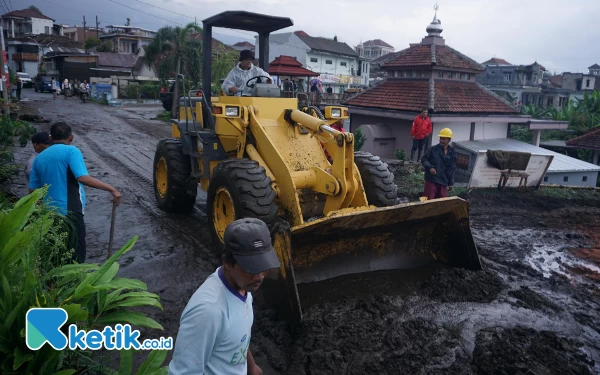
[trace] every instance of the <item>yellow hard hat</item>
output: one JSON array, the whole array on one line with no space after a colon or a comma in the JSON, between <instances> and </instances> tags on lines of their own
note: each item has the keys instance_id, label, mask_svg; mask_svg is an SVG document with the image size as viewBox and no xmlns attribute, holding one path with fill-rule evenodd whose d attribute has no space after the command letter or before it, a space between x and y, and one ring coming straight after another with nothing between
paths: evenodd
<instances>
[{"instance_id":1,"label":"yellow hard hat","mask_svg":"<svg viewBox=\"0 0 600 375\"><path fill-rule=\"evenodd\" d=\"M448 128L443 128L438 135L441 138L453 138L453 134L451 130Z\"/></svg>"}]
</instances>

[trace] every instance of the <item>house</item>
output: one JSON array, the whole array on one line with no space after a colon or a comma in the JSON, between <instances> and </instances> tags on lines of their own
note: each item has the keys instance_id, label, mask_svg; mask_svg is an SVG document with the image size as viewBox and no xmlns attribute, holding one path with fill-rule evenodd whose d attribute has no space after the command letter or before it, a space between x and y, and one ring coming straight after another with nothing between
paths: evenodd
<instances>
[{"instance_id":1,"label":"house","mask_svg":"<svg viewBox=\"0 0 600 375\"><path fill-rule=\"evenodd\" d=\"M132 53L136 54L141 47L150 44L157 31L131 26L109 25L105 27L105 34L98 36L102 42L109 41L113 42L113 51L119 53Z\"/></svg>"},{"instance_id":2,"label":"house","mask_svg":"<svg viewBox=\"0 0 600 375\"><path fill-rule=\"evenodd\" d=\"M591 162L596 165L600 164L599 163L600 155L600 128L596 128L580 136L573 139L567 141L566 144L568 146L592 151L591 158Z\"/></svg>"},{"instance_id":3,"label":"house","mask_svg":"<svg viewBox=\"0 0 600 375\"><path fill-rule=\"evenodd\" d=\"M394 52L395 51L394 47L379 38L374 40L369 40L356 46L355 45L355 50L361 58L369 61Z\"/></svg>"},{"instance_id":4,"label":"house","mask_svg":"<svg viewBox=\"0 0 600 375\"><path fill-rule=\"evenodd\" d=\"M344 102L349 108L351 132L359 128L367 138L364 150L386 158L393 158L396 150L402 149L409 154L412 146L411 128L414 118L424 109L428 109L433 126L433 135L427 146L440 142L437 135L442 128L450 128L454 134L453 142L507 138L512 125L526 126L535 131L535 143L539 144L540 131L544 129L565 129L569 124L550 121L532 120L530 116L522 115L520 109L477 82L476 77L485 72L485 67L447 45L441 35L443 30L436 14L431 24L426 29L427 35L421 42L394 54L381 68L387 71L387 79ZM469 155L465 154L462 166L467 169Z\"/></svg>"},{"instance_id":5,"label":"house","mask_svg":"<svg viewBox=\"0 0 600 375\"><path fill-rule=\"evenodd\" d=\"M49 35L63 35L62 25L54 24L55 20L46 16L37 10L26 8L28 9L16 10L2 15L0 24L2 27L5 39L44 34Z\"/></svg>"},{"instance_id":6,"label":"house","mask_svg":"<svg viewBox=\"0 0 600 375\"><path fill-rule=\"evenodd\" d=\"M336 36L332 39L321 37L313 37L302 31L271 34L269 40L269 63L279 56L292 56L307 69L319 73L319 77L324 87L331 86L334 92L339 93L352 84L361 84L360 76L364 71L368 71L368 67L364 67L358 54L348 44L338 41ZM300 84L306 87L301 80ZM258 47L256 53L259 54Z\"/></svg>"},{"instance_id":7,"label":"house","mask_svg":"<svg viewBox=\"0 0 600 375\"><path fill-rule=\"evenodd\" d=\"M477 82L481 84L514 104L533 105L544 108L551 106L561 107L569 99L569 92L551 82L549 77L545 77L546 69L541 65L536 62L528 65L514 65L503 59L499 58L493 58L481 64L485 66L485 72L477 77Z\"/></svg>"},{"instance_id":8,"label":"house","mask_svg":"<svg viewBox=\"0 0 600 375\"><path fill-rule=\"evenodd\" d=\"M56 51L62 48L71 49L83 48L83 44L72 40L64 36L49 34L37 34L39 35L25 36L14 38L9 38L5 41L8 57L8 65L11 70L19 72L26 72L32 77L38 76L38 69L44 55L49 52Z\"/></svg>"},{"instance_id":9,"label":"house","mask_svg":"<svg viewBox=\"0 0 600 375\"><path fill-rule=\"evenodd\" d=\"M243 42L239 42L229 46L230 47L238 51L247 50L255 51L255 45L246 41L245 41Z\"/></svg>"},{"instance_id":10,"label":"house","mask_svg":"<svg viewBox=\"0 0 600 375\"><path fill-rule=\"evenodd\" d=\"M599 64L595 64L589 67L588 68L588 72L590 75L599 76L600 76L600 66Z\"/></svg>"},{"instance_id":11,"label":"house","mask_svg":"<svg viewBox=\"0 0 600 375\"><path fill-rule=\"evenodd\" d=\"M83 48L77 48L53 47L52 50L44 54L42 67L46 74L57 78L61 81L65 79L81 81L90 79L91 73L90 69L97 67L98 56L87 53Z\"/></svg>"},{"instance_id":12,"label":"house","mask_svg":"<svg viewBox=\"0 0 600 375\"><path fill-rule=\"evenodd\" d=\"M64 27L64 35L70 39L76 41L85 42L86 39L92 37L99 38L99 36L104 34L104 29L102 28L90 27L75 26L71 27Z\"/></svg>"}]
</instances>

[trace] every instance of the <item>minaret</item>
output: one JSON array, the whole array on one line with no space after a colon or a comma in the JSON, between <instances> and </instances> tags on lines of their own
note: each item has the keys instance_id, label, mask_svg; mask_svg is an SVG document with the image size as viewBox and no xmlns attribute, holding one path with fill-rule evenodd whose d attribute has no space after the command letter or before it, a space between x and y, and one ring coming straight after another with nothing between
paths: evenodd
<instances>
[{"instance_id":1,"label":"minaret","mask_svg":"<svg viewBox=\"0 0 600 375\"><path fill-rule=\"evenodd\" d=\"M441 25L441 21L437 17L437 11L440 7L436 4L434 7L435 12L434 17L432 21L426 29L427 37L423 38L421 44L424 45L432 45L430 44L439 45L445 45L445 40L441 36L443 29Z\"/></svg>"}]
</instances>

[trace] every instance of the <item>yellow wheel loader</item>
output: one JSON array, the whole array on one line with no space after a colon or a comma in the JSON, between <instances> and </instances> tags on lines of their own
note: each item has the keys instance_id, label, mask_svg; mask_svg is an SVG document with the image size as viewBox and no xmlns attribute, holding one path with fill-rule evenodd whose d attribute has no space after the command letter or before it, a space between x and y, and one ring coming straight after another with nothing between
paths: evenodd
<instances>
[{"instance_id":1,"label":"yellow wheel loader","mask_svg":"<svg viewBox=\"0 0 600 375\"><path fill-rule=\"evenodd\" d=\"M337 106L326 107L324 113L314 107L298 110L298 98L282 98L278 86L258 82L258 76L246 82L246 96L220 96L212 99L210 90L182 98L177 119L172 120L172 138L159 141L154 162L154 188L158 207L169 212L187 213L193 211L198 184L208 193L207 204L208 225L217 246L222 247L225 227L237 218L254 217L263 220L271 229L273 244L281 263L279 271L268 275L262 288L265 301L292 319L302 319L302 302L305 297L298 289L299 285L319 282L347 275L382 270L409 269L435 262L476 270L482 268L469 226L467 202L457 197L397 205L397 187L387 165L378 157L365 152L354 152L353 133L337 131L330 126L335 121L348 118L347 108ZM204 20L204 56L211 56L212 27L223 27L257 32L259 37L259 66L268 70L269 33L294 25L289 18L274 17L241 11L228 11ZM211 76L210 58L203 60L203 82L210 88ZM176 84L185 82L180 74ZM331 156L331 163L324 150Z\"/></svg>"}]
</instances>

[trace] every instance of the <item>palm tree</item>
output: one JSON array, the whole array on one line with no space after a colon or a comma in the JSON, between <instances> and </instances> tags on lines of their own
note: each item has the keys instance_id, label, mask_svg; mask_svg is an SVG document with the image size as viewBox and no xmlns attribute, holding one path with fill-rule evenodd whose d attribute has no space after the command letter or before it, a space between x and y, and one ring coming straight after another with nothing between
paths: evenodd
<instances>
[{"instance_id":1,"label":"palm tree","mask_svg":"<svg viewBox=\"0 0 600 375\"><path fill-rule=\"evenodd\" d=\"M192 22L183 27L164 27L158 30L153 40L146 48L145 63L150 69L155 63L157 66L158 74L160 79L165 83L172 75L174 71L177 76L183 70L186 75L192 79L192 84L196 84L199 82L201 61L202 46L201 41L190 37L191 33L202 33L202 28ZM177 84L175 86L171 112L172 118L176 117L175 111L176 105L179 96Z\"/></svg>"},{"instance_id":2,"label":"palm tree","mask_svg":"<svg viewBox=\"0 0 600 375\"><path fill-rule=\"evenodd\" d=\"M523 105L522 110L521 108L522 113L526 115L530 115L532 118L536 118L537 119L546 117L547 113L547 111L541 108L537 107L533 104L529 104L531 105Z\"/></svg>"}]
</instances>

